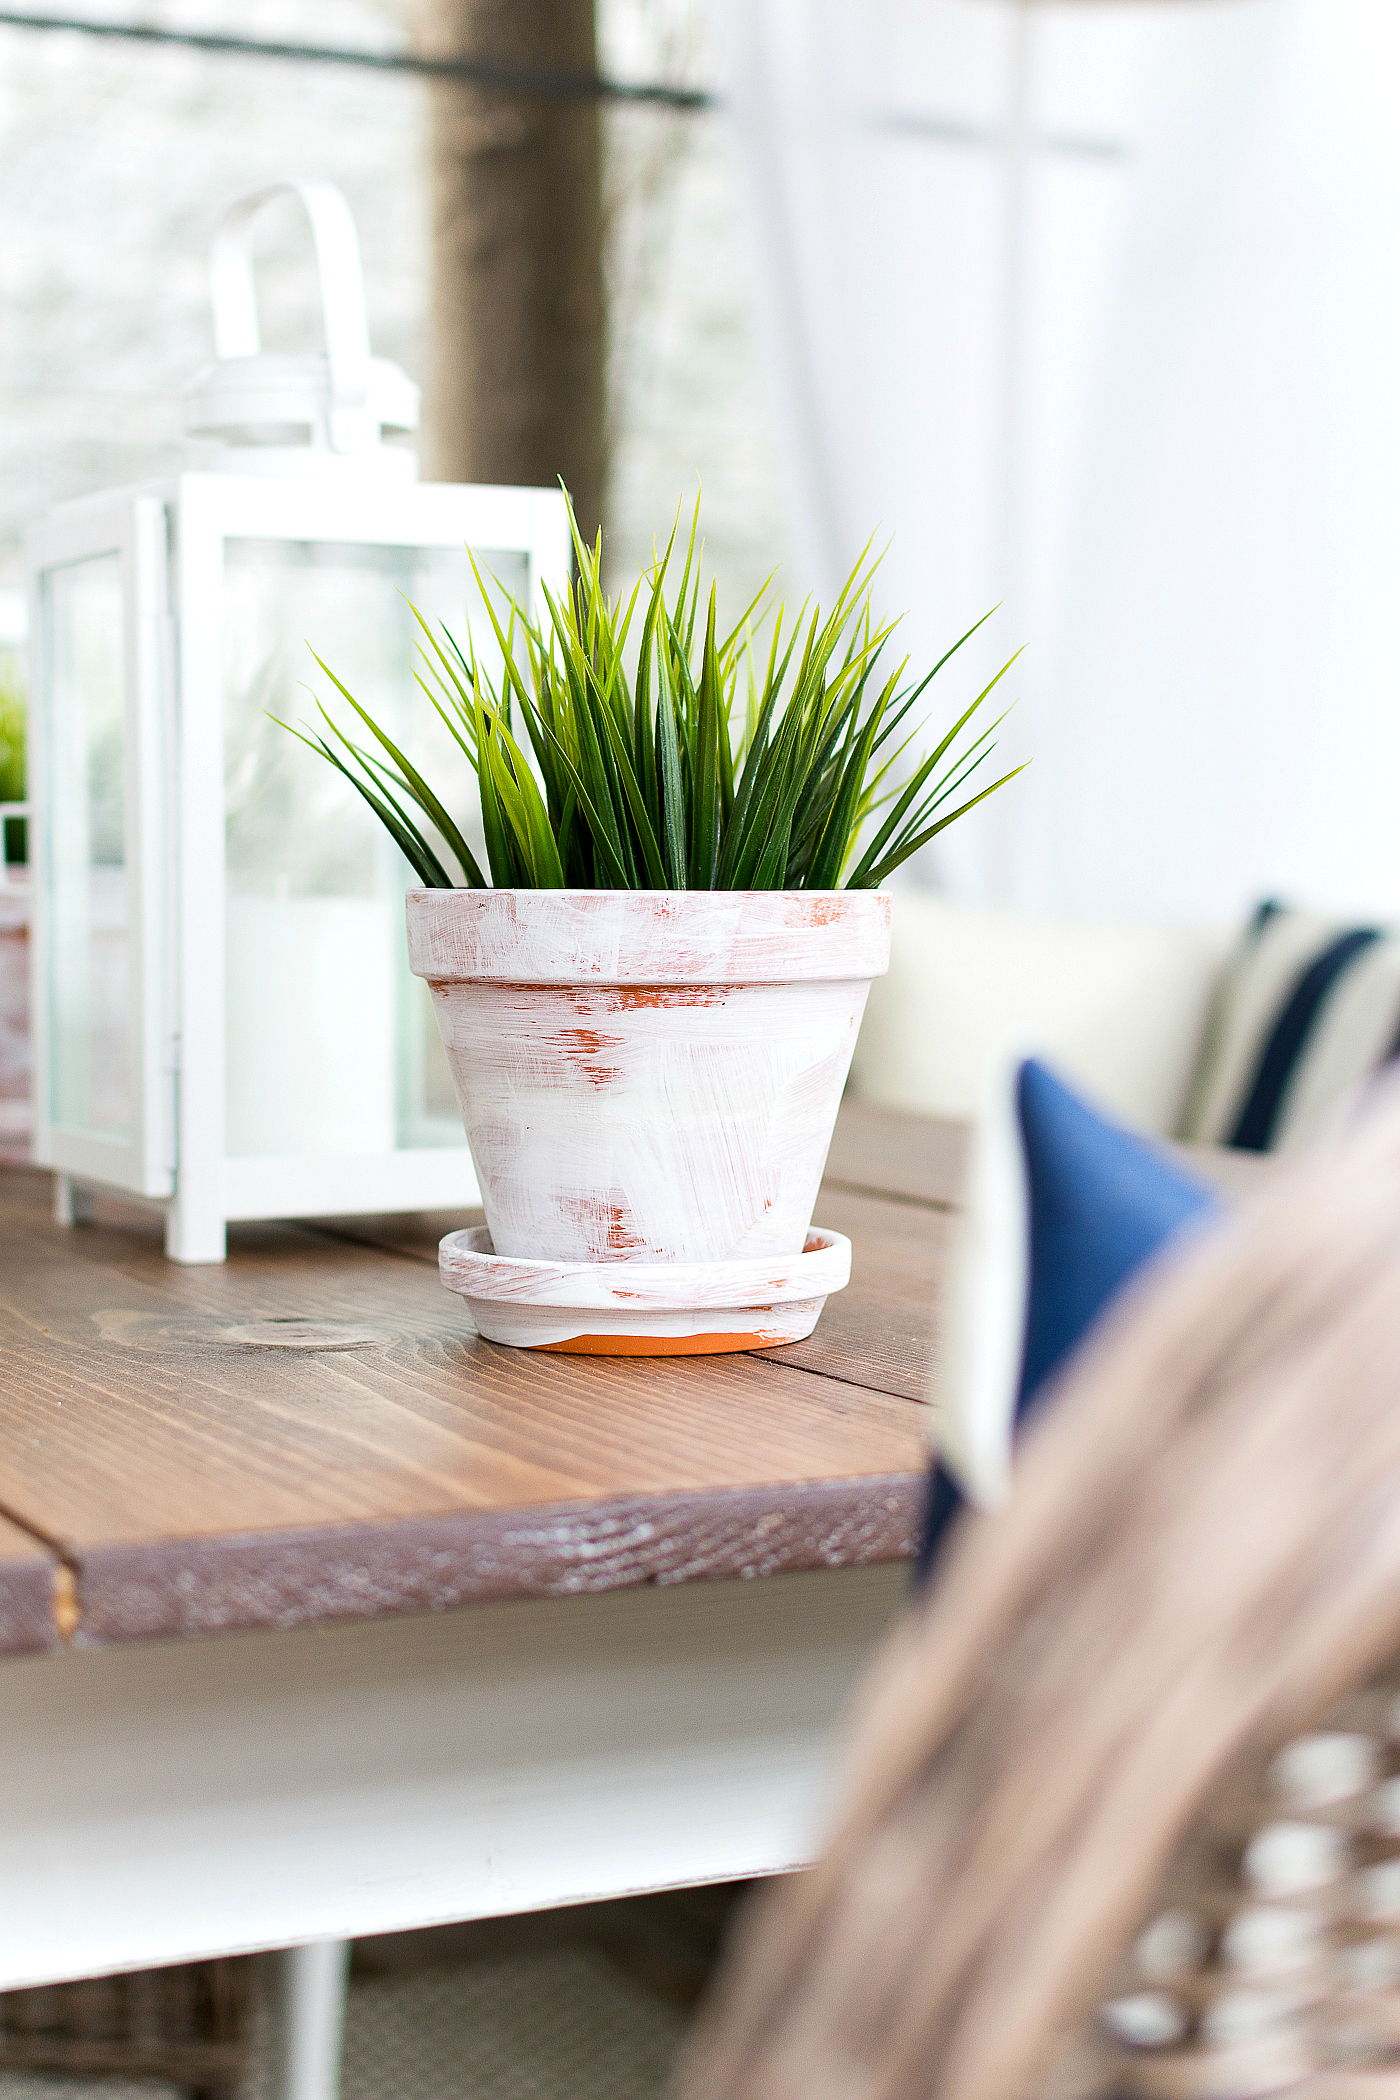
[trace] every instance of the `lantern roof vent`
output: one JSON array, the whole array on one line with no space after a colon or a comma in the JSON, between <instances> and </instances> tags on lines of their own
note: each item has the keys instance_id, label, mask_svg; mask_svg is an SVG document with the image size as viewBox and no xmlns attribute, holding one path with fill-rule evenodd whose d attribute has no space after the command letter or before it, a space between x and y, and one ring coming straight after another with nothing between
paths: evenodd
<instances>
[{"instance_id":1,"label":"lantern roof vent","mask_svg":"<svg viewBox=\"0 0 1400 2100\"><path fill-rule=\"evenodd\" d=\"M349 205L337 186L321 179L280 182L239 201L225 213L216 231L210 259L216 360L199 371L184 389L185 429L199 463L217 470L295 476L364 472L401 480L417 478L416 456L404 446L384 444L384 435L415 431L419 422L419 390L396 363L371 356L358 237ZM320 285L326 347L324 353L286 354L262 350L253 274L251 239L253 221L266 203L288 193L300 199L310 223Z\"/></svg>"}]
</instances>

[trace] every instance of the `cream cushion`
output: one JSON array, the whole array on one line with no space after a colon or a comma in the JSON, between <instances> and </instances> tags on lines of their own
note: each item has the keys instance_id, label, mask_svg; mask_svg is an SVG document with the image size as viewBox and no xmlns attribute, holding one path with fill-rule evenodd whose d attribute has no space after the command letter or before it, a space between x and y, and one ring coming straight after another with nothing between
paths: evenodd
<instances>
[{"instance_id":1,"label":"cream cushion","mask_svg":"<svg viewBox=\"0 0 1400 2100\"><path fill-rule=\"evenodd\" d=\"M1044 1056L1110 1111L1160 1135L1178 1130L1211 1002L1234 930L1086 922L973 907L911 888L893 893L891 970L873 985L853 1064L852 1085L859 1097L879 1105L936 1116L972 1119L982 1103L989 1064L1019 1051Z\"/></svg>"}]
</instances>

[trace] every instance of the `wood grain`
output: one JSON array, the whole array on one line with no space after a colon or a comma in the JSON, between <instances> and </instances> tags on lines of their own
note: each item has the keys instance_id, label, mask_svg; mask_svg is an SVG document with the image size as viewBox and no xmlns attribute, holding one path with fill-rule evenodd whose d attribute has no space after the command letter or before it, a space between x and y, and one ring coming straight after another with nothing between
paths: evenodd
<instances>
[{"instance_id":1,"label":"wood grain","mask_svg":"<svg viewBox=\"0 0 1400 2100\"><path fill-rule=\"evenodd\" d=\"M853 1242L852 1277L848 1287L828 1299L815 1333L807 1342L761 1352L756 1361L790 1364L918 1402L925 1398L937 1332L939 1302L956 1220L943 1204L870 1195L840 1180L826 1180L819 1195L812 1222L845 1233ZM374 1247L429 1264L438 1261L438 1242L447 1233L484 1219L480 1213L440 1212L346 1218L318 1223L316 1231L352 1244Z\"/></svg>"},{"instance_id":2,"label":"wood grain","mask_svg":"<svg viewBox=\"0 0 1400 2100\"><path fill-rule=\"evenodd\" d=\"M92 1548L84 1554L82 1645L445 1610L470 1603L512 1598L594 1594L643 1584L660 1586L725 1577L751 1578L828 1566L863 1566L913 1557L922 1515L923 1475L902 1474L691 1494L583 1499L516 1510L454 1512L393 1525L330 1526Z\"/></svg>"},{"instance_id":3,"label":"wood grain","mask_svg":"<svg viewBox=\"0 0 1400 2100\"><path fill-rule=\"evenodd\" d=\"M155 1217L104 1197L96 1225L64 1233L49 1222L49 1178L20 1170L0 1176L0 1510L0 1653L54 1644L52 1581L60 1553L80 1578L81 1640L101 1641L441 1608L475 1598L546 1594L905 1557L910 1551L924 1488L923 1396L937 1331L937 1308L968 1141L964 1128L844 1104L815 1218L853 1239L853 1275L807 1342L746 1357L672 1362L545 1358L484 1344L436 1277L437 1243L446 1231L482 1220L480 1211L236 1228L227 1266L183 1269L164 1262ZM1193 1161L1234 1195L1278 1165L1211 1152Z\"/></svg>"},{"instance_id":4,"label":"wood grain","mask_svg":"<svg viewBox=\"0 0 1400 2100\"><path fill-rule=\"evenodd\" d=\"M814 1223L846 1233L855 1248L851 1285L828 1300L814 1334L807 1341L763 1352L761 1361L786 1364L921 1403L928 1390L944 1274L956 1222L952 1213L929 1206L884 1200L827 1183L819 1196Z\"/></svg>"},{"instance_id":5,"label":"wood grain","mask_svg":"<svg viewBox=\"0 0 1400 2100\"><path fill-rule=\"evenodd\" d=\"M815 1334L807 1342L762 1352L761 1361L786 1363L917 1402L925 1398L937 1329L937 1310L969 1140L965 1125L890 1113L847 1099L841 1109L813 1222L846 1233L855 1247L850 1285L828 1300ZM436 1264L439 1242L447 1233L484 1222L483 1211L348 1217L321 1222L316 1229L328 1235ZM1214 1160L1198 1163L1211 1172Z\"/></svg>"},{"instance_id":6,"label":"wood grain","mask_svg":"<svg viewBox=\"0 0 1400 2100\"><path fill-rule=\"evenodd\" d=\"M921 1117L873 1107L849 1096L843 1103L826 1163L826 1182L886 1197L955 1208L961 1203L971 1138L970 1127L962 1123Z\"/></svg>"},{"instance_id":7,"label":"wood grain","mask_svg":"<svg viewBox=\"0 0 1400 2100\"><path fill-rule=\"evenodd\" d=\"M57 1559L43 1543L0 1516L0 1655L35 1653L59 1645L59 1635L53 1610L53 1588Z\"/></svg>"},{"instance_id":8,"label":"wood grain","mask_svg":"<svg viewBox=\"0 0 1400 2100\"><path fill-rule=\"evenodd\" d=\"M79 1569L84 1639L109 1639L329 1614L427 1609L445 1598L535 1594L581 1586L586 1555L597 1563L590 1587L908 1554L924 1459L919 1409L895 1392L754 1358L636 1362L536 1356L482 1342L430 1263L295 1225L238 1229L225 1267L182 1268L164 1262L154 1228L124 1217L67 1232L48 1222L46 1178L13 1174L0 1181L0 1344L15 1372L3 1394L0 1506L55 1544ZM642 1545L603 1549L619 1523ZM261 1587L250 1572L260 1553L271 1570ZM216 1561L226 1570L226 1602L217 1601ZM317 1537L331 1556L320 1578Z\"/></svg>"}]
</instances>

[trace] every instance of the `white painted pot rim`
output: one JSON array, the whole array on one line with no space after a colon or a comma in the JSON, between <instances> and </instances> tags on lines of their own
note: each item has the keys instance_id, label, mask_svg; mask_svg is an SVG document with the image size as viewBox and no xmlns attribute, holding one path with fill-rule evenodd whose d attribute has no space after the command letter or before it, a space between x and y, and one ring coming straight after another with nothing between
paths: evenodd
<instances>
[{"instance_id":1,"label":"white painted pot rim","mask_svg":"<svg viewBox=\"0 0 1400 2100\"><path fill-rule=\"evenodd\" d=\"M689 1312L712 1308L751 1309L822 1298L845 1287L850 1277L851 1246L844 1234L811 1227L801 1254L695 1263L565 1262L504 1257L494 1254L489 1229L482 1226L452 1232L439 1243L440 1276L444 1286L469 1298L560 1309L626 1312Z\"/></svg>"},{"instance_id":2,"label":"white painted pot rim","mask_svg":"<svg viewBox=\"0 0 1400 2100\"><path fill-rule=\"evenodd\" d=\"M491 982L538 984L776 984L870 980L889 968L889 897L881 891L669 891L415 888L406 897L410 965L414 973L434 983Z\"/></svg>"}]
</instances>

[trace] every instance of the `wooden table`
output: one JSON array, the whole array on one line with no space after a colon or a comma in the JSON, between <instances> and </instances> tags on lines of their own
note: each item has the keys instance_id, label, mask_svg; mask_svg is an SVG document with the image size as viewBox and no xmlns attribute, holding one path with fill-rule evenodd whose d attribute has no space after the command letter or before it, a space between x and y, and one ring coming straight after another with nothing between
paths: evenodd
<instances>
[{"instance_id":1,"label":"wooden table","mask_svg":"<svg viewBox=\"0 0 1400 2100\"><path fill-rule=\"evenodd\" d=\"M963 1157L958 1128L846 1108L816 1216L854 1240L854 1279L801 1346L729 1358L617 1361L515 1352L482 1342L436 1276L436 1241L460 1216L242 1228L225 1267L175 1268L141 1214L100 1207L95 1223L65 1230L50 1223L48 1178L18 1170L0 1176L0 1643L0 1881L0 1987L779 1870L813 1856L834 1726L853 1681L904 1592L924 1485L923 1399L939 1274Z\"/></svg>"}]
</instances>

